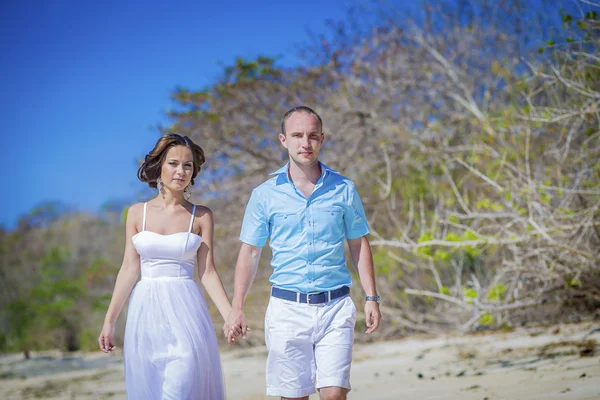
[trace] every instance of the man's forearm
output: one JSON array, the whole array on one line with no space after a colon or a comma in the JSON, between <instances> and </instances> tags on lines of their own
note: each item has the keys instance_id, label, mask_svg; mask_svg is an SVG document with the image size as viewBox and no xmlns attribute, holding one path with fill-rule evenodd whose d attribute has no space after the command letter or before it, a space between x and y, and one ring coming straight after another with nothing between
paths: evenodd
<instances>
[{"instance_id":1,"label":"man's forearm","mask_svg":"<svg viewBox=\"0 0 600 400\"><path fill-rule=\"evenodd\" d=\"M361 284L367 296L376 296L377 294L375 279L373 259L370 245L366 237L362 237L362 238L349 241L349 246L353 261L358 273Z\"/></svg>"},{"instance_id":2,"label":"man's forearm","mask_svg":"<svg viewBox=\"0 0 600 400\"><path fill-rule=\"evenodd\" d=\"M238 256L236 264L234 282L234 293L232 301L232 308L243 310L245 300L256 274L262 249L258 247L253 246L243 243Z\"/></svg>"}]
</instances>

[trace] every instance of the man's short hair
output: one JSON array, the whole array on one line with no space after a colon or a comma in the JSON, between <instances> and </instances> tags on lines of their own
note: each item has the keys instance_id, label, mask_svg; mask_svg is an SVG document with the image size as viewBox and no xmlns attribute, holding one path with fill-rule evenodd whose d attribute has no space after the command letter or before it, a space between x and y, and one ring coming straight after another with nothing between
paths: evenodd
<instances>
[{"instance_id":1,"label":"man's short hair","mask_svg":"<svg viewBox=\"0 0 600 400\"><path fill-rule=\"evenodd\" d=\"M323 126L321 117L311 108L307 106L301 105L293 108L289 110L285 113L281 122L281 131L284 135L286 134L285 129L285 123L289 118L293 114L297 112L303 112L314 116L318 120L321 131Z\"/></svg>"}]
</instances>

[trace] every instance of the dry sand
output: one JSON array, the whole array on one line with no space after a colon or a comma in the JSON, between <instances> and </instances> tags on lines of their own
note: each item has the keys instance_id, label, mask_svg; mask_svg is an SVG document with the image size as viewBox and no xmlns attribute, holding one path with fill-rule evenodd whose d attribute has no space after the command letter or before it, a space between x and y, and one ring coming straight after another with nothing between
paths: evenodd
<instances>
[{"instance_id":1,"label":"dry sand","mask_svg":"<svg viewBox=\"0 0 600 400\"><path fill-rule=\"evenodd\" d=\"M352 379L353 388L348 399L385 400L410 399L458 399L462 400L531 399L600 399L600 349L595 342L600 342L600 331L592 332L600 323L585 323L520 329L505 333L487 333L432 338L418 337L355 346ZM27 365L19 354L0 358L0 399L125 399L122 357L118 352L108 356L90 353L82 358L89 365L99 362L106 364L106 357L110 357L108 365L65 372L18 378L19 374L25 374ZM247 349L238 347L221 351L228 399L253 400L266 399L264 373L266 350L262 347ZM309 399L318 399L317 394Z\"/></svg>"}]
</instances>

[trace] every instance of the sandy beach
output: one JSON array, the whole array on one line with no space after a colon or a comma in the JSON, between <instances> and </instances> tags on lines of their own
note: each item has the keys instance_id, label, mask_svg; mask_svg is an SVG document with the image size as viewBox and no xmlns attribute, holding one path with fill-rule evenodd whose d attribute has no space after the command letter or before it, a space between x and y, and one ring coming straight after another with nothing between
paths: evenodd
<instances>
[{"instance_id":1,"label":"sandy beach","mask_svg":"<svg viewBox=\"0 0 600 400\"><path fill-rule=\"evenodd\" d=\"M458 336L448 335L437 337L412 337L398 340L355 345L352 378L353 389L348 399L388 400L407 399L458 399L462 400L523 399L600 399L600 330L600 323L587 322L576 324L520 328L510 332L488 332ZM30 399L125 399L122 353L116 352L107 357L101 354L65 355L54 353L34 354L32 360L24 361L22 355L2 356L0 363L0 398L7 400ZM221 350L228 399L253 400L266 399L264 370L266 355L265 347L244 348L236 347ZM64 372L48 373L57 363L61 363ZM310 399L317 399L319 395L312 395Z\"/></svg>"}]
</instances>

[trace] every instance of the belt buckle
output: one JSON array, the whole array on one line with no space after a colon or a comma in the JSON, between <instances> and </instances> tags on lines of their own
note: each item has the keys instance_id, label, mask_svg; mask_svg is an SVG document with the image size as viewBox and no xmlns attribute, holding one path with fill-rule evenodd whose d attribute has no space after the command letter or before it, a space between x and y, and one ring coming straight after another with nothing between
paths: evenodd
<instances>
[{"instance_id":1,"label":"belt buckle","mask_svg":"<svg viewBox=\"0 0 600 400\"><path fill-rule=\"evenodd\" d=\"M307 293L307 304L309 305L314 305L314 303L312 304L310 302L310 296L313 295L317 295L323 293L321 292L313 292L311 293Z\"/></svg>"}]
</instances>

